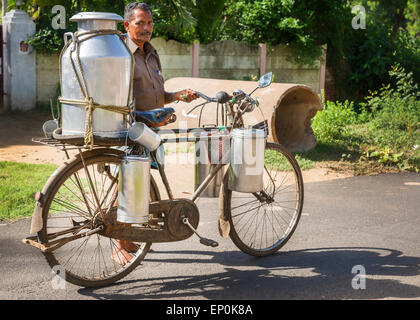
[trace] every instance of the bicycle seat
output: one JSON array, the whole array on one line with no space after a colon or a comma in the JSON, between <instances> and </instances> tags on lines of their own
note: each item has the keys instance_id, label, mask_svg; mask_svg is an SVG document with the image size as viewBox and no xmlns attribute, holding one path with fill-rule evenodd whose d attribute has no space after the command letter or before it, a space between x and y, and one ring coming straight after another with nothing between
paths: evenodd
<instances>
[{"instance_id":1,"label":"bicycle seat","mask_svg":"<svg viewBox=\"0 0 420 320\"><path fill-rule=\"evenodd\" d=\"M145 111L136 111L136 121L142 122L151 127L159 127L167 124L176 121L176 117L174 113L176 111L170 107L165 108L161 108Z\"/></svg>"}]
</instances>

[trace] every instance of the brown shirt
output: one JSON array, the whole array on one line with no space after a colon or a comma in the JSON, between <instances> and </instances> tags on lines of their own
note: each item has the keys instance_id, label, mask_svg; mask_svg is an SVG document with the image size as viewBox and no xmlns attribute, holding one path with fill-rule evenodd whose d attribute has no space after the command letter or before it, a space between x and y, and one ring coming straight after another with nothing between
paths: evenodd
<instances>
[{"instance_id":1,"label":"brown shirt","mask_svg":"<svg viewBox=\"0 0 420 320\"><path fill-rule=\"evenodd\" d=\"M165 101L164 80L161 71L162 71L159 57L153 46L148 41L144 45L144 52L127 36L127 43L128 47L133 54L135 60L133 86L133 94L135 101L136 110L142 110L144 111L164 107Z\"/></svg>"}]
</instances>

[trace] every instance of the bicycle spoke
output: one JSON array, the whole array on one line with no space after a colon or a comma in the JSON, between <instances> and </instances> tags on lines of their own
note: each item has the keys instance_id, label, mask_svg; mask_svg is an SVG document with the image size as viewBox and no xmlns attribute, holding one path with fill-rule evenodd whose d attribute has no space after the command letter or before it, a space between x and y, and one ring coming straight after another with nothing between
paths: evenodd
<instances>
[{"instance_id":1,"label":"bicycle spoke","mask_svg":"<svg viewBox=\"0 0 420 320\"><path fill-rule=\"evenodd\" d=\"M88 210L90 215L93 216L91 209L89 205L88 200L92 203L90 204L94 206L94 205L89 199L86 195L79 177L77 171L74 175L74 179L75 178L77 183L74 182L71 176L69 179L79 190L84 200L84 202Z\"/></svg>"},{"instance_id":2,"label":"bicycle spoke","mask_svg":"<svg viewBox=\"0 0 420 320\"><path fill-rule=\"evenodd\" d=\"M232 207L231 210L233 210L249 204L252 203L256 202L257 201L259 200L257 199L255 200L253 200L249 202L245 203L235 207Z\"/></svg>"},{"instance_id":3,"label":"bicycle spoke","mask_svg":"<svg viewBox=\"0 0 420 320\"><path fill-rule=\"evenodd\" d=\"M66 202L64 200L58 199L54 199L54 202L58 204L59 205L63 206L70 210L72 210L72 213L78 213L81 217L88 218L89 218L89 214L76 206ZM57 210L59 209L54 209Z\"/></svg>"}]
</instances>

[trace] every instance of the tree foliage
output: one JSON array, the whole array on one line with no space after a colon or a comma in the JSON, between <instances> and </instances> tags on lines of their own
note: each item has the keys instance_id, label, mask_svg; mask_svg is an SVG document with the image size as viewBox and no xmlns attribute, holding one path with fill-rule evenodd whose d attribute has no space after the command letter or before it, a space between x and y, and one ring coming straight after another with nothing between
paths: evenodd
<instances>
[{"instance_id":1,"label":"tree foliage","mask_svg":"<svg viewBox=\"0 0 420 320\"><path fill-rule=\"evenodd\" d=\"M373 90L390 81L388 73L390 66L397 63L413 74L414 81L420 81L419 0L224 0L149 0L153 13L155 24L154 36L177 40L186 43L197 41L208 43L212 41L231 39L252 44L265 43L271 45L283 44L293 48L296 61L305 64L311 64L321 54L320 45L327 45L327 66L333 73L336 86L336 99L361 99L369 89ZM67 10L67 31L74 31L77 25L68 20L74 14L81 11L98 11L113 12L123 15L124 6L132 0L27 0L24 7L36 20L38 33L31 43L50 51L55 45L58 50L62 45L62 30L51 29L52 6L58 4L64 5ZM363 5L366 10L366 29L354 29L351 24L355 16L351 9L356 5ZM9 9L13 7L14 0L9 2ZM47 42L45 37L51 37Z\"/></svg>"}]
</instances>

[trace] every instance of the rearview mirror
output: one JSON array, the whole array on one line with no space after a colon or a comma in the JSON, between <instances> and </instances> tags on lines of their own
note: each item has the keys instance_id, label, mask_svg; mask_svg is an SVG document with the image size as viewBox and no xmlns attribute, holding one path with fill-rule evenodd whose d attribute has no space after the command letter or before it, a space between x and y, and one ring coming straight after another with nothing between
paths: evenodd
<instances>
[{"instance_id":1,"label":"rearview mirror","mask_svg":"<svg viewBox=\"0 0 420 320\"><path fill-rule=\"evenodd\" d=\"M263 88L269 86L271 84L272 78L272 72L270 72L262 76L259 80L258 88Z\"/></svg>"}]
</instances>

